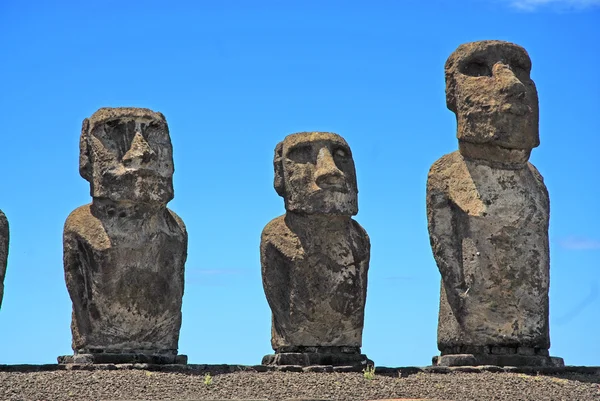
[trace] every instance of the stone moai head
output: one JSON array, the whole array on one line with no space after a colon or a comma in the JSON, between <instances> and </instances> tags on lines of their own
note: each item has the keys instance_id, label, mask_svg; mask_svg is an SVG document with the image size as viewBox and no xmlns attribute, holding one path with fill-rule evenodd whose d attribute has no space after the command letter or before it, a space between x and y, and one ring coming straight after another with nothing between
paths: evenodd
<instances>
[{"instance_id":1,"label":"stone moai head","mask_svg":"<svg viewBox=\"0 0 600 401\"><path fill-rule=\"evenodd\" d=\"M172 178L174 171L171 142L165 117L160 113L141 108L101 108L88 119L84 119L80 141L80 159L79 168L81 176L90 182L90 193L93 198L108 199L116 202L129 201L138 203L167 204L174 196Z\"/></svg>"},{"instance_id":2,"label":"stone moai head","mask_svg":"<svg viewBox=\"0 0 600 401\"><path fill-rule=\"evenodd\" d=\"M284 198L286 210L300 213L313 214L354 215L358 214L358 205L357 196L358 192L355 168L350 148L344 139L337 134L324 132L304 132L289 135L277 145L275 150L274 165L275 175L274 186L278 194Z\"/></svg>"},{"instance_id":3,"label":"stone moai head","mask_svg":"<svg viewBox=\"0 0 600 401\"><path fill-rule=\"evenodd\" d=\"M526 161L532 148L539 146L538 123L539 119L538 98L535 83L530 79L531 61L524 48L509 42L491 40L474 42L461 45L449 57L445 66L446 92L447 107L456 114L458 128L457 135L460 144L472 149L482 145L511 150L521 151Z\"/></svg>"}]
</instances>

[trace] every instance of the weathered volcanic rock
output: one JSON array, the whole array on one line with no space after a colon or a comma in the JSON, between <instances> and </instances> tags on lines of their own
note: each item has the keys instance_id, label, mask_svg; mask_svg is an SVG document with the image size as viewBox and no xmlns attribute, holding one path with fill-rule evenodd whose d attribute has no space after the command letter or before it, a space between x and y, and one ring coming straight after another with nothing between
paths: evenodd
<instances>
[{"instance_id":1,"label":"weathered volcanic rock","mask_svg":"<svg viewBox=\"0 0 600 401\"><path fill-rule=\"evenodd\" d=\"M117 363L131 362L174 363L184 362L186 358L177 355L184 281L184 265L187 254L187 233L182 220L165 206L173 197L172 175L174 171L171 142L166 121L163 115L146 109L128 108L103 108L84 120L80 144L80 174L90 182L93 203L78 208L69 215L64 228L64 263L66 283L73 305L72 331L74 356L58 358L60 362Z\"/></svg>"},{"instance_id":2,"label":"weathered volcanic rock","mask_svg":"<svg viewBox=\"0 0 600 401\"><path fill-rule=\"evenodd\" d=\"M563 361L547 357L550 344L548 320L549 260L548 230L549 216L549 197L541 175L528 160L531 150L539 144L538 127L538 104L536 88L529 75L531 63L525 49L511 43L496 41L483 41L461 45L449 58L446 64L446 88L448 108L457 114L459 151L444 156L432 165L427 184L427 210L429 233L434 256L442 277L438 333L438 347L443 355L433 362L444 365L479 364L553 366Z\"/></svg>"},{"instance_id":3,"label":"weathered volcanic rock","mask_svg":"<svg viewBox=\"0 0 600 401\"><path fill-rule=\"evenodd\" d=\"M345 140L336 134L315 132L289 135L276 147L274 163L275 171L275 189L285 200L286 214L271 221L263 231L261 239L261 261L264 290L272 312L272 346L276 353L263 358L263 364L298 365L350 365L366 363L366 357L360 353L367 286L367 275L370 252L369 239L365 231L351 216L357 213L357 184L354 164L350 150Z\"/></svg>"},{"instance_id":4,"label":"weathered volcanic rock","mask_svg":"<svg viewBox=\"0 0 600 401\"><path fill-rule=\"evenodd\" d=\"M4 213L0 209L0 306L1 306L3 297L4 289L4 281L7 265L8 252L9 240L9 228L8 221Z\"/></svg>"}]
</instances>

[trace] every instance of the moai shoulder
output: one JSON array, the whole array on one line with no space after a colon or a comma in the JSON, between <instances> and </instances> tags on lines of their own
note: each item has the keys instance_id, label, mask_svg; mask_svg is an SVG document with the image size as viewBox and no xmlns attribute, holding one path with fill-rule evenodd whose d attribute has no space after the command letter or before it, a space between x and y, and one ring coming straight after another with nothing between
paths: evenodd
<instances>
[{"instance_id":1,"label":"moai shoulder","mask_svg":"<svg viewBox=\"0 0 600 401\"><path fill-rule=\"evenodd\" d=\"M477 215L485 212L486 206L481 196L481 190L492 192L498 177L502 175L509 177L522 177L532 185L527 188L532 192L546 200L546 208L549 209L548 192L542 176L533 164L526 162L523 170L510 168L502 169L492 169L489 164L481 161L475 161L481 165L479 179L484 178L490 181L491 187L482 188L481 183L476 183L472 172L477 172L477 166L463 157L458 150L442 157L432 164L428 174L427 187L427 203L429 212L433 213L435 209L454 207L466 214ZM489 172L494 170L497 176L490 176ZM490 196L494 196L493 192Z\"/></svg>"},{"instance_id":2,"label":"moai shoulder","mask_svg":"<svg viewBox=\"0 0 600 401\"><path fill-rule=\"evenodd\" d=\"M286 215L282 215L274 219L267 224L263 230L261 237L261 254L267 257L271 257L276 258L280 257L291 261L301 259L306 256L306 251L305 247L310 238L304 238L292 230L293 223L286 221ZM357 253L357 258L362 261L369 259L370 243L369 237L365 229L354 219L350 219L350 223L344 231L344 235L349 237ZM312 230L308 230L312 235ZM321 234L314 230L316 234ZM319 240L323 237L314 240Z\"/></svg>"},{"instance_id":3,"label":"moai shoulder","mask_svg":"<svg viewBox=\"0 0 600 401\"><path fill-rule=\"evenodd\" d=\"M345 140L336 134L319 132L291 134L276 146L274 161L276 191L285 200L286 214L272 220L263 230L261 238L261 261L264 290L273 314L272 331L272 344L275 354L265 356L262 363L279 365L360 364L367 360L360 352L366 295L367 275L370 253L370 243L366 231L351 217L358 212L356 174L350 150Z\"/></svg>"},{"instance_id":4,"label":"moai shoulder","mask_svg":"<svg viewBox=\"0 0 600 401\"><path fill-rule=\"evenodd\" d=\"M482 41L462 45L450 56L446 64L446 95L448 108L457 114L457 135L460 149L437 160L429 171L427 185L427 216L432 251L442 277L438 331L438 346L442 354L436 363L448 365L482 364L521 365L553 365L562 363L562 359L548 357L549 339L548 318L549 258L548 232L549 216L549 197L541 175L528 160L532 149L539 145L537 91L530 77L531 62L524 49L511 43L498 41Z\"/></svg>"},{"instance_id":5,"label":"moai shoulder","mask_svg":"<svg viewBox=\"0 0 600 401\"><path fill-rule=\"evenodd\" d=\"M174 170L169 132L164 116L147 109L127 108L107 108L98 110L90 119L84 119L80 143L80 173L90 184L92 203L78 208L69 215L65 224L63 238L63 253L66 283L73 305L72 331L74 356L60 357L59 362L89 362L93 363L122 362L181 363L187 358L177 355L179 332L181 324L181 304L184 286L184 266L187 255L187 233L183 221L165 206L173 197L172 175Z\"/></svg>"},{"instance_id":6,"label":"moai shoulder","mask_svg":"<svg viewBox=\"0 0 600 401\"><path fill-rule=\"evenodd\" d=\"M65 241L72 241L73 244L80 243L86 244L95 249L107 249L111 247L111 236L119 235L119 233L109 230L100 218L93 213L92 204L81 206L70 213L65 222L63 233L63 237ZM164 230L175 236L179 237L182 241L187 243L187 230L184 222L173 210L166 208L164 215L164 219L159 220L165 227L156 227L160 230ZM123 228L120 233L124 240L132 240L128 235L139 226L132 224Z\"/></svg>"}]
</instances>

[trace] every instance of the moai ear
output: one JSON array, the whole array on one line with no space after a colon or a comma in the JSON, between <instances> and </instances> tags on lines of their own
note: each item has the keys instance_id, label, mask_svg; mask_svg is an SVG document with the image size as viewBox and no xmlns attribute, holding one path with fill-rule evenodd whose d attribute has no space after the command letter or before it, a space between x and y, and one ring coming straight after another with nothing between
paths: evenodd
<instances>
[{"instance_id":1,"label":"moai ear","mask_svg":"<svg viewBox=\"0 0 600 401\"><path fill-rule=\"evenodd\" d=\"M89 121L87 118L83 120L81 133L80 140L80 146L79 169L80 174L86 181L91 182L92 180L91 163L90 157L89 140Z\"/></svg>"},{"instance_id":2,"label":"moai ear","mask_svg":"<svg viewBox=\"0 0 600 401\"><path fill-rule=\"evenodd\" d=\"M453 112L456 113L456 99L453 93L452 93L448 91L446 95L446 104L448 109Z\"/></svg>"},{"instance_id":3,"label":"moai ear","mask_svg":"<svg viewBox=\"0 0 600 401\"><path fill-rule=\"evenodd\" d=\"M456 90L456 80L454 76L455 71L448 71L454 68L448 65L451 63L447 63L446 68L445 81L446 79L446 104L448 109L455 113L456 113L456 98L455 94Z\"/></svg>"},{"instance_id":4,"label":"moai ear","mask_svg":"<svg viewBox=\"0 0 600 401\"><path fill-rule=\"evenodd\" d=\"M276 191L280 196L285 197L285 185L283 173L283 141L276 145L274 158L273 162L274 166L274 171L275 175L274 182L274 187Z\"/></svg>"}]
</instances>

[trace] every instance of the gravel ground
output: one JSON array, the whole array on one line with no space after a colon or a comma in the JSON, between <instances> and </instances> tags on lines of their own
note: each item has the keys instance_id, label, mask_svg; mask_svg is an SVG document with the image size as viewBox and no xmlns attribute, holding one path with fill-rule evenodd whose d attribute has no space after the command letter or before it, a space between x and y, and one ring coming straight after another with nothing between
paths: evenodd
<instances>
[{"instance_id":1,"label":"gravel ground","mask_svg":"<svg viewBox=\"0 0 600 401\"><path fill-rule=\"evenodd\" d=\"M213 375L211 384L206 384L204 374L154 372L141 370L121 371L60 371L20 373L0 372L0 400L212 400L240 399L281 400L292 398L314 398L330 400L355 401L389 398L435 398L441 400L468 401L518 401L523 400L540 401L553 400L576 401L600 400L600 377L596 375L578 374L563 374L559 376L539 376L514 373L452 373L444 374L420 373L401 378L376 374L372 380L365 379L361 373L239 372Z\"/></svg>"}]
</instances>

